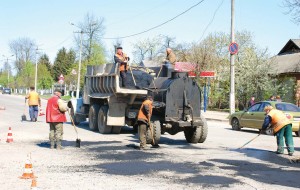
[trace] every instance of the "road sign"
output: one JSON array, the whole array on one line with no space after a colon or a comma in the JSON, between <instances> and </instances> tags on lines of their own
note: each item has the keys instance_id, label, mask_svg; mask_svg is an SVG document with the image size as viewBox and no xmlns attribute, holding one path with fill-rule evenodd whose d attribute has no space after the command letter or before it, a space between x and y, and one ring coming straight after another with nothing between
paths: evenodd
<instances>
[{"instance_id":1,"label":"road sign","mask_svg":"<svg viewBox=\"0 0 300 190\"><path fill-rule=\"evenodd\" d=\"M58 78L59 80L57 81L61 84L65 83L64 82L64 76L61 74Z\"/></svg>"},{"instance_id":2,"label":"road sign","mask_svg":"<svg viewBox=\"0 0 300 190\"><path fill-rule=\"evenodd\" d=\"M215 72L213 71L203 71L201 72L200 73L200 77L214 77L215 76Z\"/></svg>"},{"instance_id":3,"label":"road sign","mask_svg":"<svg viewBox=\"0 0 300 190\"><path fill-rule=\"evenodd\" d=\"M231 53L232 55L237 53L238 51L238 44L236 42L232 42L229 46L230 55Z\"/></svg>"}]
</instances>

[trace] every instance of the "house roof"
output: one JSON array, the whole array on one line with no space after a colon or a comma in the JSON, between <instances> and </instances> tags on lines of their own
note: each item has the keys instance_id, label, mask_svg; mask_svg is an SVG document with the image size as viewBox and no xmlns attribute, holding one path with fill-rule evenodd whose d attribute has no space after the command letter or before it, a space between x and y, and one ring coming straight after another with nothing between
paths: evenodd
<instances>
[{"instance_id":1,"label":"house roof","mask_svg":"<svg viewBox=\"0 0 300 190\"><path fill-rule=\"evenodd\" d=\"M272 73L280 74L287 73L300 73L300 52L298 53L284 54L273 57L272 64ZM299 41L300 43L300 40Z\"/></svg>"},{"instance_id":2,"label":"house roof","mask_svg":"<svg viewBox=\"0 0 300 190\"><path fill-rule=\"evenodd\" d=\"M286 44L280 51L278 54L278 55L291 53L300 52L300 39L290 39Z\"/></svg>"}]
</instances>

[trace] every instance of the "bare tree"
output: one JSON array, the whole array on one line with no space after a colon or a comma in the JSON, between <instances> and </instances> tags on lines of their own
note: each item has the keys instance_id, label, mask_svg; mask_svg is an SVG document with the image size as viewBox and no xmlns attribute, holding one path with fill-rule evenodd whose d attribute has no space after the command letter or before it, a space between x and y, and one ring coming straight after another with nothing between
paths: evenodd
<instances>
[{"instance_id":1,"label":"bare tree","mask_svg":"<svg viewBox=\"0 0 300 190\"><path fill-rule=\"evenodd\" d=\"M9 43L10 51L14 54L16 59L15 66L17 70L17 72L20 72L23 68L25 64L25 63L31 61L32 63L35 59L35 48L36 46L35 41L29 38L25 37L24 38L20 38L12 41Z\"/></svg>"},{"instance_id":2,"label":"bare tree","mask_svg":"<svg viewBox=\"0 0 300 190\"><path fill-rule=\"evenodd\" d=\"M300 23L300 0L284 0L283 5L284 7L288 8L287 14L291 14L292 16L293 21L297 24L299 25Z\"/></svg>"},{"instance_id":3,"label":"bare tree","mask_svg":"<svg viewBox=\"0 0 300 190\"><path fill-rule=\"evenodd\" d=\"M93 45L96 44L102 47L101 43L102 45L101 39L104 34L105 30L104 23L104 18L100 17L101 18L96 18L92 13L88 13L85 17L83 22L79 22L77 26L80 28L83 33L82 36L82 55L83 59L90 59L93 53ZM77 45L78 49L80 46L80 36L78 35L77 34L75 38Z\"/></svg>"}]
</instances>

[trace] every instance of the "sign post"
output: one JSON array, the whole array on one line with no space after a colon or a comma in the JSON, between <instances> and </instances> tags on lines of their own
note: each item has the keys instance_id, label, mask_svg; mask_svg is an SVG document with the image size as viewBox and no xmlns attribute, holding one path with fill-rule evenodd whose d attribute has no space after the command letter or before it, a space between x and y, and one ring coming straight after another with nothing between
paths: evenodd
<instances>
[{"instance_id":1,"label":"sign post","mask_svg":"<svg viewBox=\"0 0 300 190\"><path fill-rule=\"evenodd\" d=\"M203 111L206 112L208 103L208 99L210 84L210 78L214 77L215 76L215 72L213 71L203 71L201 72L200 73L200 77L202 77L206 78L206 79L203 92L204 92L203 95L204 100L203 103Z\"/></svg>"}]
</instances>

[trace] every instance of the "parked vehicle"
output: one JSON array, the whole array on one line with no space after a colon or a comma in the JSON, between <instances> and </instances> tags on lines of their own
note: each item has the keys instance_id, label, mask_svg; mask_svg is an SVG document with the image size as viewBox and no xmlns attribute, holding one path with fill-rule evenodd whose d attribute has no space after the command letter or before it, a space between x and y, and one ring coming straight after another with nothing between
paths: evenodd
<instances>
[{"instance_id":1,"label":"parked vehicle","mask_svg":"<svg viewBox=\"0 0 300 190\"><path fill-rule=\"evenodd\" d=\"M11 89L9 88L3 88L2 93L3 94L11 94Z\"/></svg>"},{"instance_id":2,"label":"parked vehicle","mask_svg":"<svg viewBox=\"0 0 300 190\"><path fill-rule=\"evenodd\" d=\"M287 118L292 122L292 127L293 133L294 131L298 137L300 133L299 125L300 121L300 108L295 105L291 103L284 102L268 101L262 101L255 104L249 108L243 111L236 112L230 115L229 118L229 124L231 124L233 130L240 130L243 128L252 128L261 130L261 129L265 116L264 108L268 105L270 105L275 108L279 110L281 110L285 113ZM271 134L274 132L270 129L266 131L267 134Z\"/></svg>"}]
</instances>

